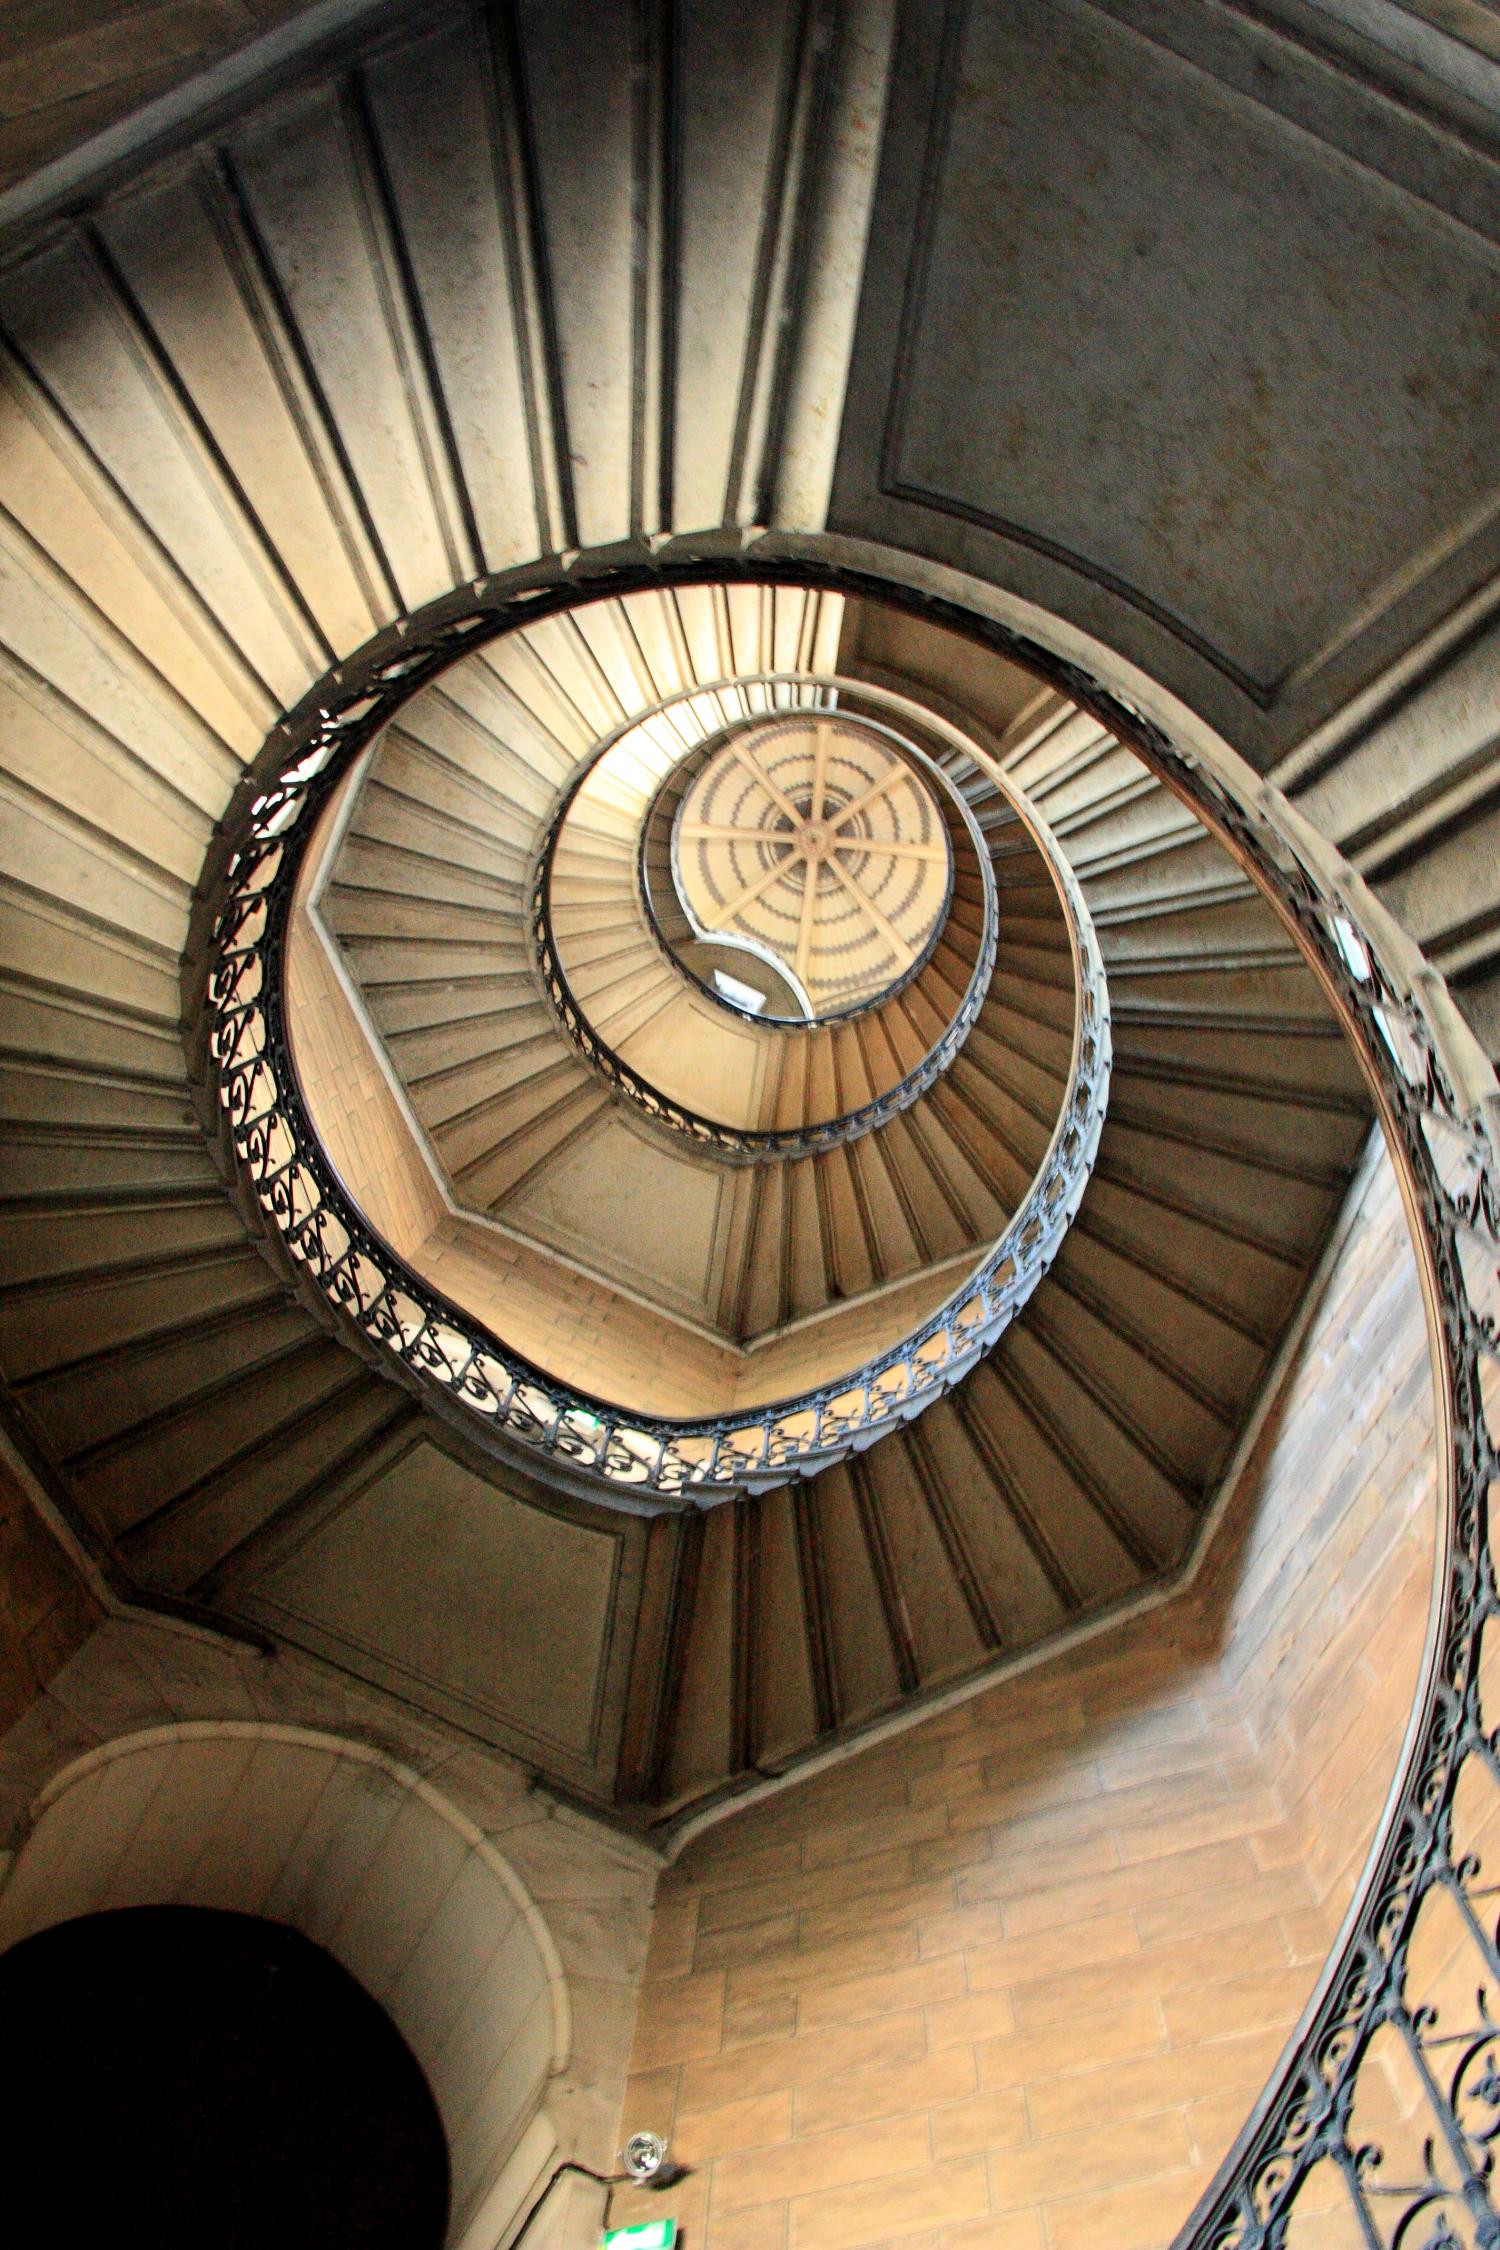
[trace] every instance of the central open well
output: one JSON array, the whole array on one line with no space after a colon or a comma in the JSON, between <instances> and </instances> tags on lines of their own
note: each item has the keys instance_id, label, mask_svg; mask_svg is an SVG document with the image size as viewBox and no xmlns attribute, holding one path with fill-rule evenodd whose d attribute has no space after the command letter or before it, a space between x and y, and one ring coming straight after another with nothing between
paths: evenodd
<instances>
[{"instance_id":1,"label":"central open well","mask_svg":"<svg viewBox=\"0 0 1500 2250\"><path fill-rule=\"evenodd\" d=\"M932 790L890 739L847 717L805 716L737 729L709 758L682 795L671 834L677 895L701 944L741 949L741 960L711 972L719 995L734 1004L736 978L756 997L738 1000L748 1013L815 1020L879 999L918 967L943 926L952 884L952 847Z\"/></svg>"}]
</instances>

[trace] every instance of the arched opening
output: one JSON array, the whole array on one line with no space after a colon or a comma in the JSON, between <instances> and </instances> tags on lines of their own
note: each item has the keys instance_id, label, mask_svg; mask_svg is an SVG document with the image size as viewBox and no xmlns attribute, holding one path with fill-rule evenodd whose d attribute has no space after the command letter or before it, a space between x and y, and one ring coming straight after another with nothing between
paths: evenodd
<instances>
[{"instance_id":1,"label":"arched opening","mask_svg":"<svg viewBox=\"0 0 1500 2250\"><path fill-rule=\"evenodd\" d=\"M521 1883L487 1838L431 1785L374 1749L335 1737L245 1721L162 1727L116 1740L63 1770L47 1788L0 1899L0 1942L23 1966L28 1940L90 1920L113 1925L129 1910L192 1910L280 1931L293 1950L323 1954L363 2007L388 2021L429 2090L448 2150L447 2224L431 2240L489 2250L524 2206L557 2145L544 2097L572 2042L566 1986L549 1931ZM120 2037L143 2035L147 2010L123 2011ZM315 2239L354 2243L364 2239L341 2224ZM277 2227L244 2236L245 2243L292 2240ZM122 2071L135 2073L128 2046L116 2050ZM424 2234L389 2238L420 2250ZM227 2239L216 2226L194 2239Z\"/></svg>"},{"instance_id":2,"label":"arched opening","mask_svg":"<svg viewBox=\"0 0 1500 2250\"><path fill-rule=\"evenodd\" d=\"M1198 837L1164 873L1134 796L1092 870L1108 892L1122 1085L1088 1203L1006 1357L800 1491L597 1535L596 1599L540 1600L526 1561L563 1522L511 1541L522 1442L583 1522L585 1473L603 1463L630 1496L666 1459L637 1376L618 1424L500 1370L319 1211L304 1231L343 1299L373 1313L356 1362L310 1304L283 1301L183 1117L205 1044L179 1053L177 968L240 772L322 672L345 675L318 723L334 747L372 685L410 677L425 620L465 648L471 598L549 602L552 579L769 558L824 574L889 569L920 600L1044 642L1051 664L1273 893L1366 1053L1418 1241L1435 1364L1439 1601L1388 1818L1293 2059L1196 2239L1264 2245L1327 2155L1369 2171L1347 2098L1377 2016L1428 2040L1433 2008L1399 1977L1423 1885L1462 1899L1497 1967L1474 1857L1454 1841L1493 1747L1479 1683L1483 1632L1500 1606L1486 1510L1497 1473L1494 1081L1432 969L1475 980L1495 963L1492 696L1470 661L1493 627L1494 527L1482 504L1489 331L1493 123L1324 40L1339 7L772 5L715 10L444 10L181 127L167 163L87 169L4 276L5 750L20 1137L0 1340L26 1446L126 1586L266 1629L480 1727L613 1811L702 1805L984 1663L1028 1649L1178 1560L1234 1435L1340 1162L1349 1091L1300 1068L1312 1046L1256 993L1283 972ZM929 1216L967 1256L968 1149L934 1134L892 1181L810 1155L791 1192L727 1219L700 1182L697 1261L672 1277L690 1315L720 1241L774 1244L731 1311L751 1342L900 1277ZM572 1164L613 1095L556 1054L494 1140L451 1017L392 1025L487 1194L583 1264L607 1248L624 1288L659 1273L668 1200ZM461 1483L445 1445L386 1440L413 1400L382 1382L397 1353L516 1437ZM680 1468L781 1469L843 1415L837 1394ZM306 1190L251 1073L216 1123L266 1150L268 1198L301 1217ZM1492 2138L1450 2093L1436 2120L1474 2211L1489 2198ZM549 1732L470 1686L527 1672L535 1703L577 1701ZM458 1585L471 1551L493 1562L497 1592L427 1603L440 1555ZM1370 724L1447 674L1456 688L1395 739ZM68 1831L47 1819L21 1888L45 1896ZM1193 1801L1204 1793L1175 1737L1149 1749ZM527 1608L535 1638L484 1639L483 1617ZM1029 1131L1019 1070L989 1138ZM524 2102L473 2165L478 2182L524 2125ZM1387 1419L1369 1352L1348 1385ZM1362 1717L1370 1680L1353 1671L1335 1708ZM489 1547L432 1532L498 1521ZM1357 1644L1392 1641L1389 1603Z\"/></svg>"},{"instance_id":3,"label":"arched opening","mask_svg":"<svg viewBox=\"0 0 1500 2250\"><path fill-rule=\"evenodd\" d=\"M450 2171L446 2138L427 2078L390 2017L326 1949L278 1922L219 1909L173 1905L88 1914L27 1938L0 1959L0 2080L11 2137L10 2194L16 2208L44 2209L59 2179L70 2179L72 2239L109 2240L128 2250L193 2250L207 2238L230 2250L321 2250L334 2240L352 2250L440 2250L448 2222Z\"/></svg>"}]
</instances>

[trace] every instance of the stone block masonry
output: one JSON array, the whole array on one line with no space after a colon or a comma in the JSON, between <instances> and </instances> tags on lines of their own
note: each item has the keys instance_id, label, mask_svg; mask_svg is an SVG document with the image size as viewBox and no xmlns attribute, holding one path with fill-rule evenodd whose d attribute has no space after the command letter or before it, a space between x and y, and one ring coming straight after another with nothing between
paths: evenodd
<instances>
[{"instance_id":1,"label":"stone block masonry","mask_svg":"<svg viewBox=\"0 0 1500 2250\"><path fill-rule=\"evenodd\" d=\"M1257 1449L1194 1584L1167 1603L732 1818L692 1842L661 1884L625 2107L626 2124L667 2130L691 2175L670 2200L696 2250L1165 2250L1230 2146L1310 1994L1362 1865L1393 1768L1420 1658L1431 1571L1433 1422L1423 1311L1395 1179L1382 1154ZM623 2220L648 2199L615 2198Z\"/></svg>"}]
</instances>

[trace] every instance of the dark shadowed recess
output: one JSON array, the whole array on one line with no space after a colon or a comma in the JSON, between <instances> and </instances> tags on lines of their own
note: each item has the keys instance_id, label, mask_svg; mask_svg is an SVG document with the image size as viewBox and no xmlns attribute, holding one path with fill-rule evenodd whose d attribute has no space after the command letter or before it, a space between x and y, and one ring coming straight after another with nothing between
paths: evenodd
<instances>
[{"instance_id":1,"label":"dark shadowed recess","mask_svg":"<svg viewBox=\"0 0 1500 2250\"><path fill-rule=\"evenodd\" d=\"M0 1959L0 2109L7 2120L7 2206L51 2213L46 2231L53 2242L130 2250L406 2250L439 2250L447 2227L450 2163L437 2109L422 2071L391 2019L331 1955L290 1928L239 1913L179 1907L121 1909L76 1919L29 1938Z\"/></svg>"}]
</instances>

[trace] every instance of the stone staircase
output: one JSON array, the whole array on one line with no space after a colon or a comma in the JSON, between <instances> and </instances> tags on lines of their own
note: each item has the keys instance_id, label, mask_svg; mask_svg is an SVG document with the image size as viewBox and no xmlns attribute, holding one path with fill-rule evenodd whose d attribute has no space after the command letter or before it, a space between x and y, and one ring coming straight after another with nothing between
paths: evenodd
<instances>
[{"instance_id":1,"label":"stone staircase","mask_svg":"<svg viewBox=\"0 0 1500 2250\"><path fill-rule=\"evenodd\" d=\"M424 1412L284 1288L195 1123L180 974L195 886L235 786L279 718L374 635L490 573L542 587L580 547L743 575L745 543L767 522L812 535L824 520L888 49L878 6L829 9L758 0L686 24L671 82L633 72L628 11L523 8L496 15L438 9L328 87L300 87L58 225L0 276L0 772L4 963L0 1349L11 1435L122 1587L258 1631L261 1558L413 1446ZM1182 1561L1317 1257L1370 1118L1350 1052L1274 913L1172 794L1086 714L1012 673L975 698L951 666L881 665L834 597L795 589L780 630L735 593L688 595L679 687L811 661L900 681L969 709L976 735L1048 823L1076 871L1107 953L1115 1083L1093 1183L1053 1270L999 1350L915 1424L811 1482L709 1510L614 1519L622 1559L605 1623L550 1620L559 1665L593 1632L615 1650L593 1763L557 1761L552 1777L644 1820L713 1794L1127 1598ZM622 715L618 693L562 615L502 639L414 699L371 760L324 908L420 1120L475 1208L500 1220L620 1105L564 1040L536 978L526 930L532 843L583 754ZM736 1214L714 1316L738 1346L975 1249L1016 1205L1050 1133L1073 1019L1064 947L1036 857L986 772L956 758L946 770L982 831L998 894L998 953L980 1021L921 1105L841 1149L733 1171ZM575 907L576 966L613 1042L644 1057L667 1006L710 1019L658 953L638 953L639 907L622 886ZM867 1019L813 1044L763 1114L791 1130L903 1069L930 1029L915 982L888 1062ZM589 1508L448 1437L472 1479L544 1519ZM392 1603L425 1569L417 1546L381 1559ZM959 961L933 955L948 1006Z\"/></svg>"},{"instance_id":2,"label":"stone staircase","mask_svg":"<svg viewBox=\"0 0 1500 2250\"><path fill-rule=\"evenodd\" d=\"M1369 1124L1354 1062L1299 955L1252 884L1140 761L1059 696L1041 695L992 744L1062 842L1092 910L1108 967L1115 1060L1110 1106L1089 1191L1051 1271L1021 1320L952 1396L854 1462L799 1486L657 1531L679 1606L675 1637L632 1778L642 1794L670 1808L692 1802L728 1771L775 1770L814 1743L1119 1600L1184 1554L1318 1250ZM987 1154L1016 1150L1015 1120L1039 1130L1046 1106L1027 1077L1027 1048L1058 1029L1044 1012L1050 984L1023 931L1000 947L1000 969L1017 979L1010 1039L986 1044L977 1030L928 1103L964 1128L988 1120ZM982 822L993 819L998 792L974 764L954 758L949 771ZM924 682L952 710L940 658ZM860 672L857 630L843 664ZM964 714L984 735L984 701Z\"/></svg>"},{"instance_id":3,"label":"stone staircase","mask_svg":"<svg viewBox=\"0 0 1500 2250\"><path fill-rule=\"evenodd\" d=\"M438 729L453 701L452 675L416 699L374 752L322 891L321 910L456 1200L497 1220L546 1198L549 1177L618 1106L618 1090L580 1057L529 971L525 880L546 830L534 790L509 794L505 777L542 726L538 697L444 742ZM997 894L1003 949L969 1034L989 1058L983 1089L977 1072L865 1134L811 1156L794 1145L731 1176L730 1240L716 1306L725 1333L742 1341L983 1246L1019 1205L1046 1150L1069 1069L1075 1001L1066 925L1045 861L1006 800L981 792L982 844ZM643 820L673 762L669 747L648 756L629 738L630 772L609 753L573 795L557 837L548 892L548 922L573 994L597 1035L653 1088L740 1133L794 1137L878 1102L925 1064L963 1003L985 938L987 893L962 817L955 817L956 888L947 923L919 973L871 1011L792 1033L727 1013L665 955L643 912L637 870ZM573 621L579 654L550 677L553 696L569 696L589 642L630 630L646 646L692 646L676 612L698 588L590 607ZM831 612L827 662L836 667L840 601L784 589L734 589L771 607ZM676 668L637 687L659 701L703 688L694 672ZM438 856L433 805L455 820L466 805L453 867ZM626 1183L635 1142L617 1131L612 1176ZM418 744L427 797L406 788ZM618 702L591 723L625 724L635 714ZM790 637L816 654L817 625L806 624ZM651 612L674 612L672 633Z\"/></svg>"},{"instance_id":4,"label":"stone staircase","mask_svg":"<svg viewBox=\"0 0 1500 2250\"><path fill-rule=\"evenodd\" d=\"M1025 1318L959 1388L910 1427L812 1482L639 1528L643 1576L616 1794L670 1809L1118 1602L1175 1566L1185 1552L1329 1224L1369 1119L1351 1057L1272 911L1140 761L1061 699L1004 680L995 697L1019 705L992 752L1060 839L1095 914L1108 965L1118 1081L1084 1208ZM36 989L33 1041L8 1067L9 1242L0 1324L11 1391L30 1439L124 1574L171 1597L234 1607L246 1556L416 1425L422 1409L343 1349L266 1271L187 1116L181 1047L89 999ZM954 751L945 771L979 827L997 882L1000 944L986 1003L956 1060L911 1111L840 1149L732 1173L750 1208L722 1300L731 1332L753 1339L965 1247L1016 1204L1052 1129L1075 1003L1055 894L1034 846L988 773ZM488 1111L545 1166L576 1137L566 1105L618 1106L568 1044L537 986L524 943L526 837L556 793L556 768L520 791L508 843L493 790L456 822L457 765L431 741L429 692L375 752L341 842L324 905L415 1104L449 1084L440 1039L449 1019L482 1043ZM642 943L638 905L622 903L619 953ZM383 779L409 777L419 749L429 802ZM681 978L656 952L646 973ZM453 1114L428 1113L439 1144Z\"/></svg>"},{"instance_id":5,"label":"stone staircase","mask_svg":"<svg viewBox=\"0 0 1500 2250\"><path fill-rule=\"evenodd\" d=\"M1445 978L1491 1060L1500 1057L1500 765L1496 752L1497 681L1500 677L1500 632L1483 624L1424 653L1424 660L1352 716L1286 759L1274 774L1304 817L1343 852Z\"/></svg>"}]
</instances>

